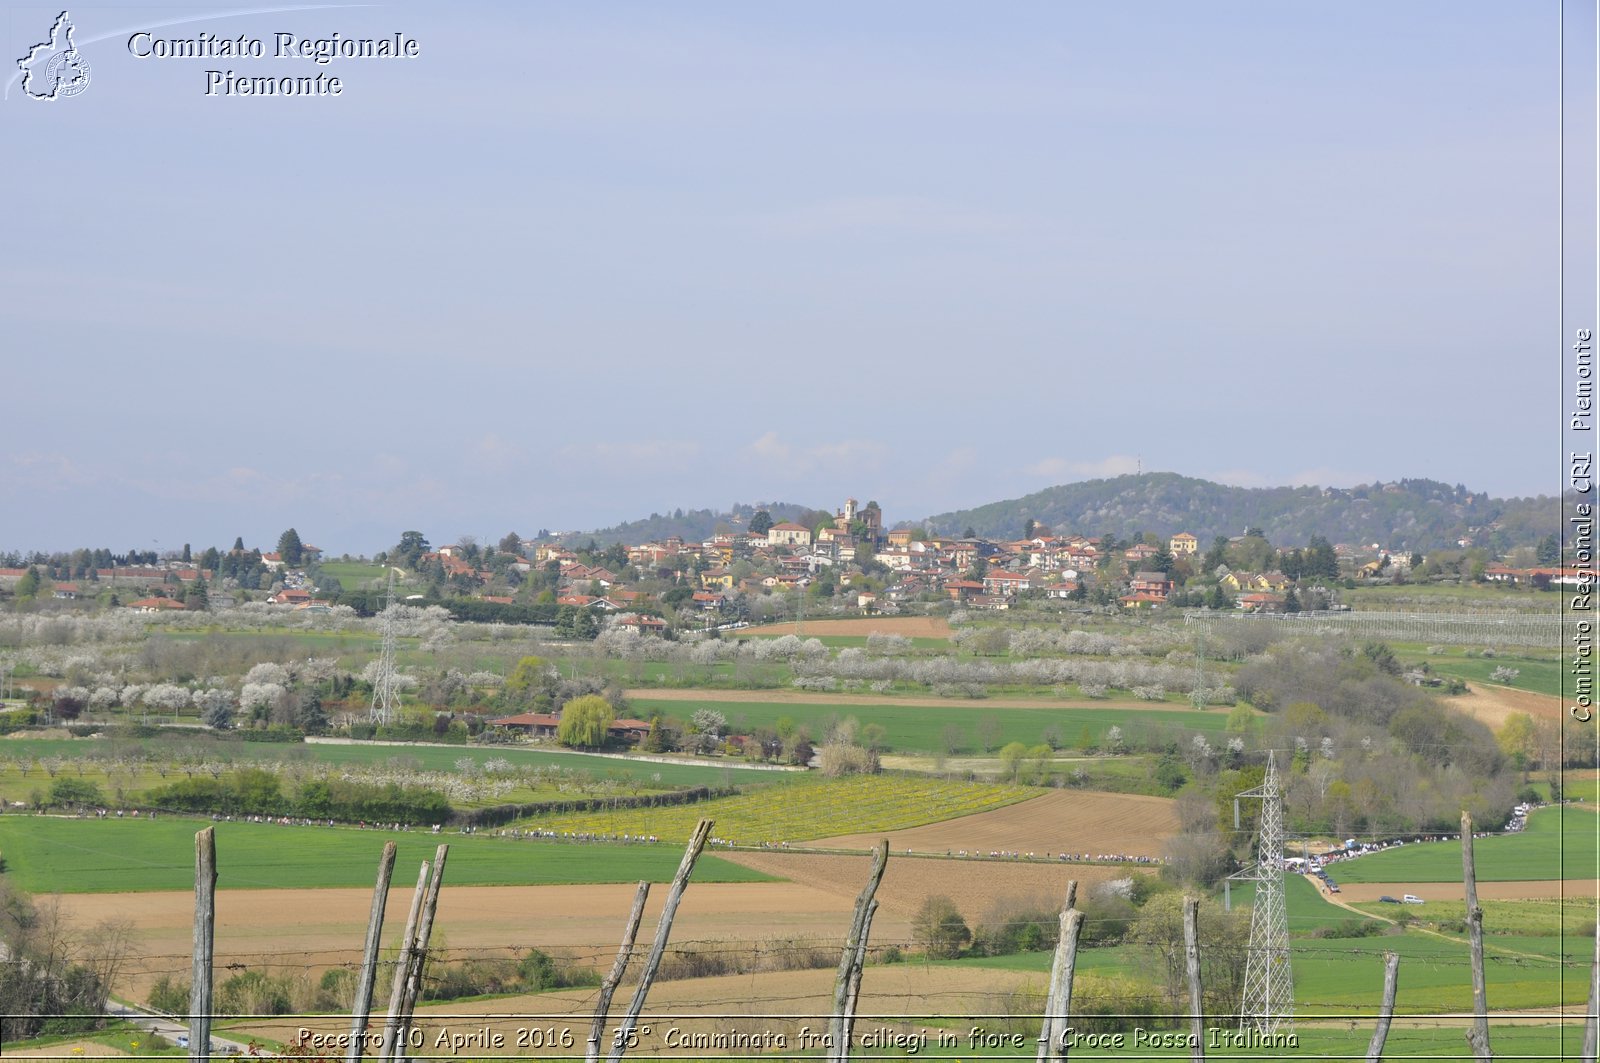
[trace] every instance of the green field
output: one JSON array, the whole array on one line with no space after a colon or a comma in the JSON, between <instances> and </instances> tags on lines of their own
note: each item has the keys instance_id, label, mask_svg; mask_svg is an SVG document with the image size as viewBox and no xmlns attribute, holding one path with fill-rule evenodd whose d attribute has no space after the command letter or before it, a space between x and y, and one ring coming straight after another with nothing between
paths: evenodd
<instances>
[{"instance_id":1,"label":"green field","mask_svg":"<svg viewBox=\"0 0 1600 1063\"><path fill-rule=\"evenodd\" d=\"M1600 824L1592 810L1565 806L1534 811L1524 832L1476 839L1473 845L1476 879L1482 882L1595 878L1600 852L1596 834ZM1460 882L1462 874L1460 842L1453 841L1412 844L1338 863L1331 871L1337 881L1373 883L1390 882Z\"/></svg>"},{"instance_id":2,"label":"green field","mask_svg":"<svg viewBox=\"0 0 1600 1063\"><path fill-rule=\"evenodd\" d=\"M359 589L377 581L386 579L388 569L384 566L364 562L342 561L328 561L320 564L320 569L324 574L336 578L346 590Z\"/></svg>"},{"instance_id":3,"label":"green field","mask_svg":"<svg viewBox=\"0 0 1600 1063\"><path fill-rule=\"evenodd\" d=\"M1479 899L1484 914L1483 929L1490 941L1495 935L1550 936L1578 933L1596 920L1596 900L1592 897L1567 897L1559 899L1537 900L1533 899L1511 900ZM1425 923L1437 923L1444 920L1461 920L1464 915L1464 904L1461 900L1441 901L1401 907L1382 903L1364 903L1353 906L1365 912L1392 920L1404 912Z\"/></svg>"},{"instance_id":4,"label":"green field","mask_svg":"<svg viewBox=\"0 0 1600 1063\"><path fill-rule=\"evenodd\" d=\"M1249 1060L1255 1063L1270 1059L1344 1061L1365 1059L1373 1024L1370 1018L1348 1023L1340 1015L1338 1023L1312 1027L1303 1022L1296 1026L1297 1048L1271 1049L1260 1047L1205 1047L1205 1059ZM1502 1027L1491 1018L1491 1044L1497 1058L1525 1063L1551 1063L1578 1058L1584 1030L1581 1021L1558 1025ZM1426 1024L1423 1029L1392 1028L1386 1040L1383 1058L1389 1061L1413 1060L1435 1062L1470 1058L1459 1020ZM1135 1047L1129 1031L1123 1048L1092 1048L1081 1045L1072 1050L1070 1059L1108 1063L1132 1063L1153 1059L1190 1060L1188 1048ZM918 1055L939 1059L1019 1058L1019 1050L974 1048L968 1044L965 1026L949 1023L958 1044L942 1048L932 1041ZM1160 1020L1152 1028L1170 1031L1186 1029L1182 1019ZM857 1058L886 1058L860 1054L858 1049ZM1223 1022L1222 1027L1231 1031L1237 1027ZM769 1060L800 1057L766 1056ZM1032 1037L1035 1032L1030 1026L1024 1037ZM857 1023L858 1034L866 1023ZM1001 1020L989 1020L992 1027Z\"/></svg>"},{"instance_id":5,"label":"green field","mask_svg":"<svg viewBox=\"0 0 1600 1063\"><path fill-rule=\"evenodd\" d=\"M1428 611L1454 612L1453 606L1466 606L1479 611L1489 609L1520 612L1556 612L1560 607L1559 595L1549 591L1538 591L1528 586L1467 582L1454 584L1421 583L1381 586L1359 586L1338 591L1340 600L1359 611L1409 612Z\"/></svg>"},{"instance_id":6,"label":"green field","mask_svg":"<svg viewBox=\"0 0 1600 1063\"><path fill-rule=\"evenodd\" d=\"M1475 684L1496 685L1560 697L1563 674L1561 662L1547 658L1534 658L1502 654L1492 658L1473 658L1438 655L1423 658L1435 675L1460 678ZM1519 675L1509 683L1492 681L1490 677L1495 670L1502 667L1516 669Z\"/></svg>"},{"instance_id":7,"label":"green field","mask_svg":"<svg viewBox=\"0 0 1600 1063\"><path fill-rule=\"evenodd\" d=\"M628 845L517 841L481 834L473 836L265 824L226 821L215 824L219 889L267 889L371 886L384 841L398 843L397 868L415 868L442 843L451 844L445 882L459 886L670 881L683 854L678 844ZM193 889L195 832L210 823L183 818L83 820L25 816L0 816L0 848L7 877L23 890L35 893L133 892ZM695 881L720 882L769 881L769 877L707 854L696 864Z\"/></svg>"},{"instance_id":8,"label":"green field","mask_svg":"<svg viewBox=\"0 0 1600 1063\"><path fill-rule=\"evenodd\" d=\"M907 706L874 702L870 696L852 704L817 704L784 701L760 702L717 701L714 693L692 703L638 697L631 700L632 710L643 717L655 711L686 718L695 708L712 708L724 714L735 732L774 726L785 717L808 729L815 740L821 740L829 721L853 717L861 724L877 723L887 730L883 748L888 752L937 755L945 752L944 730L952 725L962 732L962 746L957 752L977 752L976 727L981 720L992 719L1000 723L994 749L1015 740L1030 746L1040 743L1045 729L1053 725L1069 748L1076 746L1084 729L1099 743L1112 725L1123 729L1125 740L1132 744L1137 733L1154 737L1185 732L1223 735L1228 710L1155 710L1135 708L1008 708L962 705Z\"/></svg>"},{"instance_id":9,"label":"green field","mask_svg":"<svg viewBox=\"0 0 1600 1063\"><path fill-rule=\"evenodd\" d=\"M231 767L260 766L269 769L314 763L345 766L368 766L402 772L423 771L457 773L456 761L470 758L480 772L488 761L502 758L518 769L559 769L566 774L474 802L452 801L458 809L574 797L574 789L591 795L664 791L696 786L722 787L759 785L788 778L789 773L745 767L739 760L667 763L512 747L350 744L298 744L218 742L198 738L187 742L140 743L137 748L125 740L63 739L13 739L0 746L0 800L32 802L33 794L48 795L53 779L37 758L59 757L71 762L56 775L97 784L108 801L138 808L146 792L186 779L188 772L166 765L164 778L149 761L135 770L119 769L108 775L109 761L120 754L138 751L155 761L189 756L225 762ZM32 757L36 760L25 772L19 758Z\"/></svg>"},{"instance_id":10,"label":"green field","mask_svg":"<svg viewBox=\"0 0 1600 1063\"><path fill-rule=\"evenodd\" d=\"M1368 938L1292 939L1290 951L1297 1017L1303 1020L1315 1017L1338 1018L1353 1014L1374 1015L1381 1002L1385 951L1401 955L1396 1013L1470 1011L1472 1005L1470 959L1467 942L1414 932ZM1497 937L1485 951L1485 980L1492 1009L1521 1009L1585 1003L1588 995L1588 963L1592 956L1592 941L1575 941L1564 952L1560 938L1540 937ZM1138 944L1080 950L1078 971L1125 973L1150 969L1149 952ZM1049 951L957 961L964 965L1000 967L1011 970L1048 972L1052 955Z\"/></svg>"},{"instance_id":11,"label":"green field","mask_svg":"<svg viewBox=\"0 0 1600 1063\"><path fill-rule=\"evenodd\" d=\"M903 829L995 809L1040 795L1043 791L1027 787L950 781L919 776L852 776L834 780L799 779L750 793L680 806L562 814L528 818L526 824L556 831L608 834L633 833L653 834L668 840L686 840L700 818L716 820L715 836L746 844L793 842L838 835Z\"/></svg>"},{"instance_id":12,"label":"green field","mask_svg":"<svg viewBox=\"0 0 1600 1063\"><path fill-rule=\"evenodd\" d=\"M1285 903L1290 934L1296 937L1309 936L1312 932L1364 922L1361 916L1328 902L1314 885L1302 875L1284 875ZM1250 883L1239 883L1232 888L1232 901L1235 906L1248 908L1253 905L1255 886Z\"/></svg>"}]
</instances>

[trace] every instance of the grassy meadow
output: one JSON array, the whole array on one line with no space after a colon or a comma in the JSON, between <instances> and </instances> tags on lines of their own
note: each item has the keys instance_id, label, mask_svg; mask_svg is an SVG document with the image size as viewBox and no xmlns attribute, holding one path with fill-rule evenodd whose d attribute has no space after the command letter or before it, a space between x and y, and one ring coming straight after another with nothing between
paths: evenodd
<instances>
[{"instance_id":1,"label":"grassy meadow","mask_svg":"<svg viewBox=\"0 0 1600 1063\"><path fill-rule=\"evenodd\" d=\"M1473 846L1476 875L1480 882L1594 878L1600 854L1595 813L1582 807L1563 806L1536 811L1528 817L1525 831L1476 839ZM1450 841L1411 844L1337 863L1332 872L1340 882L1365 883L1461 882L1461 843Z\"/></svg>"},{"instance_id":2,"label":"grassy meadow","mask_svg":"<svg viewBox=\"0 0 1600 1063\"><path fill-rule=\"evenodd\" d=\"M1050 708L1045 702L1038 708L1010 708L968 704L911 706L880 703L866 697L848 704L821 704L775 700L771 702L718 701L713 693L693 703L645 697L632 698L633 710L643 715L655 710L682 717L697 708L712 708L724 714L735 732L775 726L784 718L807 728L815 739L820 739L833 721L854 717L861 725L876 723L886 728L882 748L889 752L934 755L948 752L971 753L979 751L978 724L990 720L999 725L991 743L996 749L1014 740L1030 746L1042 743L1045 730L1053 727L1066 747L1076 747L1086 732L1091 741L1102 745L1111 726L1121 727L1126 741L1135 733L1157 737L1185 731L1217 736L1224 734L1228 710L1154 710L1131 707L1081 708ZM946 749L946 728L959 730L959 747L953 751Z\"/></svg>"},{"instance_id":3,"label":"grassy meadow","mask_svg":"<svg viewBox=\"0 0 1600 1063\"><path fill-rule=\"evenodd\" d=\"M0 850L7 878L24 890L39 893L135 892L194 888L194 835L202 826L215 826L219 889L261 889L371 887L384 842L398 843L397 867L415 867L442 843L451 844L446 881L453 885L520 885L670 881L683 854L677 844L624 845L505 839L486 833L471 836L422 830L401 832L243 822L210 822L175 817L86 819L22 816L0 816ZM771 877L706 854L695 867L696 882L769 882Z\"/></svg>"},{"instance_id":4,"label":"grassy meadow","mask_svg":"<svg viewBox=\"0 0 1600 1063\"><path fill-rule=\"evenodd\" d=\"M571 813L531 817L524 824L550 830L609 834L644 833L675 841L686 840L701 817L716 820L715 835L747 844L803 840L863 832L896 830L988 811L1039 796L1043 791L1027 787L953 781L922 777L890 776L853 776L830 780L804 778L746 793L682 806Z\"/></svg>"}]
</instances>

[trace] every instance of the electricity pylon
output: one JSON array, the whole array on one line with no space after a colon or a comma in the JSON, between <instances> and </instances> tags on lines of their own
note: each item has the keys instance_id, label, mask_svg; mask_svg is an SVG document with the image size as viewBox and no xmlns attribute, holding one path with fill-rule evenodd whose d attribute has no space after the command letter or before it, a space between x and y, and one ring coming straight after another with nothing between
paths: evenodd
<instances>
[{"instance_id":1,"label":"electricity pylon","mask_svg":"<svg viewBox=\"0 0 1600 1063\"><path fill-rule=\"evenodd\" d=\"M1284 883L1282 794L1274 754L1269 751L1266 775L1262 785L1238 794L1235 801L1235 823L1239 814L1238 798L1257 797L1262 799L1256 864L1229 877L1255 883L1249 950L1241 1009L1241 1031L1253 1029L1264 1035L1291 1031L1294 1007Z\"/></svg>"}]
</instances>

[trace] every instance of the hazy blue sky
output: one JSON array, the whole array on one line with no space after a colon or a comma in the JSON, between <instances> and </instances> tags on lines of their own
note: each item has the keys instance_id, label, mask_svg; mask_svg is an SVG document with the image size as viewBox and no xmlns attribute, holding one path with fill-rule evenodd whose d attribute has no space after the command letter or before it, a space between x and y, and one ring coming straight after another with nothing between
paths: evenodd
<instances>
[{"instance_id":1,"label":"hazy blue sky","mask_svg":"<svg viewBox=\"0 0 1600 1063\"><path fill-rule=\"evenodd\" d=\"M890 523L1142 466L1248 485L1434 478L1500 494L1554 493L1561 487L1555 322L1557 250L1557 4L1402 0L1392 3L695 3L378 6L159 23L229 8L134 4L70 9L93 81L82 95L43 104L7 90L2 343L8 351L0 468L0 548L265 543L289 525L333 552L381 550L413 527L435 540L604 525L655 511L777 499L820 505L877 498ZM420 59L313 62L270 57L273 33L414 36ZM320 100L206 97L208 68L252 76L337 74L345 94ZM127 36L262 36L268 59L134 59ZM6 6L7 68L48 30L60 7Z\"/></svg>"}]
</instances>

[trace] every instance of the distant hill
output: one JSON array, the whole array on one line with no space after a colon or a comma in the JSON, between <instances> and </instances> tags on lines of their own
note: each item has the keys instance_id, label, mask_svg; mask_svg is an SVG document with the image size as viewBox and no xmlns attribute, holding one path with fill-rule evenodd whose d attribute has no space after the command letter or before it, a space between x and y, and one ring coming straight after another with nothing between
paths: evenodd
<instances>
[{"instance_id":1,"label":"distant hill","mask_svg":"<svg viewBox=\"0 0 1600 1063\"><path fill-rule=\"evenodd\" d=\"M1165 537L1184 530L1198 536L1203 550L1216 536L1235 536L1252 526L1261 528L1276 546L1301 546L1317 534L1334 543L1379 544L1389 548L1421 551L1453 547L1465 536L1497 553L1560 533L1561 512L1556 498L1500 499L1430 480L1409 480L1344 488L1295 487L1253 488L1233 487L1171 473L1148 473L1055 486L1024 497L932 516L920 523L937 535L959 535L970 527L980 537L1018 539L1029 517L1060 534L1131 536L1134 532L1150 532Z\"/></svg>"},{"instance_id":2,"label":"distant hill","mask_svg":"<svg viewBox=\"0 0 1600 1063\"><path fill-rule=\"evenodd\" d=\"M747 530L750 519L762 508L771 515L774 524L792 520L812 527L812 517L819 512L811 507L789 503L772 503L758 506L737 504L724 511L679 509L668 515L653 513L647 518L592 531L560 534L557 538L568 545L587 543L590 539L603 546L619 542L630 545L663 540L676 535L687 542L699 542L711 538L719 523L735 530Z\"/></svg>"}]
</instances>

